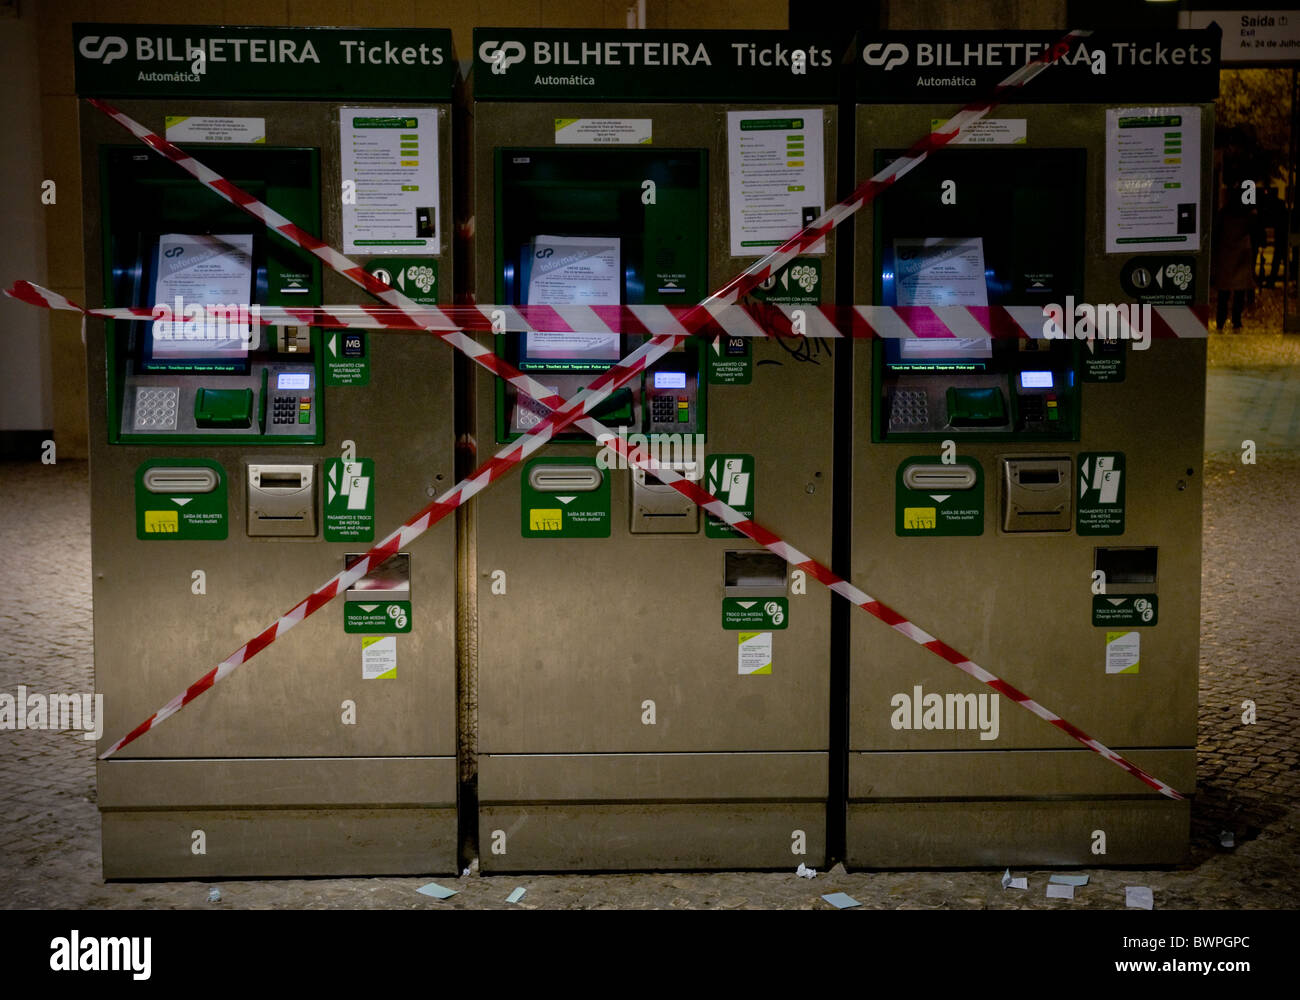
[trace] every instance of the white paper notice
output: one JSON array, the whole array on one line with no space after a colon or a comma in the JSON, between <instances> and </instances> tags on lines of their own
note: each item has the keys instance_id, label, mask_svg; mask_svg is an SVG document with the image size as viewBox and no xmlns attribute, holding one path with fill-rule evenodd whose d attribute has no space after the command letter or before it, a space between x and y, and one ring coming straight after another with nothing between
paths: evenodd
<instances>
[{"instance_id":1,"label":"white paper notice","mask_svg":"<svg viewBox=\"0 0 1300 1000\"><path fill-rule=\"evenodd\" d=\"M252 144L265 143L265 118L242 117L186 116L166 116L165 121L165 137L168 141L183 143L248 143Z\"/></svg>"},{"instance_id":2,"label":"white paper notice","mask_svg":"<svg viewBox=\"0 0 1300 1000\"><path fill-rule=\"evenodd\" d=\"M397 675L397 636L362 636L362 655L363 679L395 679Z\"/></svg>"},{"instance_id":3,"label":"white paper notice","mask_svg":"<svg viewBox=\"0 0 1300 1000\"><path fill-rule=\"evenodd\" d=\"M1027 139L1027 119L1004 118L1000 119L985 118L970 123L962 128L958 135L948 144L953 145L987 145L1024 144ZM931 119L930 130L936 131L946 124L947 119Z\"/></svg>"},{"instance_id":4,"label":"white paper notice","mask_svg":"<svg viewBox=\"0 0 1300 1000\"><path fill-rule=\"evenodd\" d=\"M620 239L616 237L579 237L538 235L533 241L528 279L527 304L566 305L619 305L623 284L620 263Z\"/></svg>"},{"instance_id":5,"label":"white paper notice","mask_svg":"<svg viewBox=\"0 0 1300 1000\"><path fill-rule=\"evenodd\" d=\"M1048 884L1046 888L1046 898L1053 898L1070 899L1074 898L1074 887L1070 885Z\"/></svg>"},{"instance_id":6,"label":"white paper notice","mask_svg":"<svg viewBox=\"0 0 1300 1000\"><path fill-rule=\"evenodd\" d=\"M1123 633L1115 632L1107 632L1106 660L1105 667L1107 674L1129 673L1134 674L1139 673L1140 647L1140 633L1133 631Z\"/></svg>"},{"instance_id":7,"label":"white paper notice","mask_svg":"<svg viewBox=\"0 0 1300 1000\"><path fill-rule=\"evenodd\" d=\"M253 289L252 233L215 235L187 234L164 234L159 239L155 267L154 305L165 305L176 312L179 302L181 311L176 318L181 321L186 307L193 305L236 307L251 306ZM172 357L185 354L210 355L223 352L244 352L258 340L249 324L227 321L222 339L176 337L156 340L154 346L155 357Z\"/></svg>"},{"instance_id":8,"label":"white paper notice","mask_svg":"<svg viewBox=\"0 0 1300 1000\"><path fill-rule=\"evenodd\" d=\"M652 140L653 119L613 118L586 118L580 119L556 118L555 123L555 144L649 144Z\"/></svg>"},{"instance_id":9,"label":"white paper notice","mask_svg":"<svg viewBox=\"0 0 1300 1000\"><path fill-rule=\"evenodd\" d=\"M1139 908L1149 910L1153 909L1153 890L1149 887L1125 886L1126 906L1130 908Z\"/></svg>"},{"instance_id":10,"label":"white paper notice","mask_svg":"<svg viewBox=\"0 0 1300 1000\"><path fill-rule=\"evenodd\" d=\"M342 210L345 254L440 254L439 236L440 212L438 165L437 112L433 109L341 108L339 112L342 181L354 183L354 199L348 199L346 185Z\"/></svg>"},{"instance_id":11,"label":"white paper notice","mask_svg":"<svg viewBox=\"0 0 1300 1000\"><path fill-rule=\"evenodd\" d=\"M800 110L728 112L728 162L730 205L730 253L735 257L760 256L783 243L824 211L823 112L819 109ZM824 240L806 252L825 253Z\"/></svg>"},{"instance_id":12,"label":"white paper notice","mask_svg":"<svg viewBox=\"0 0 1300 1000\"><path fill-rule=\"evenodd\" d=\"M1106 114L1106 252L1110 253L1199 247L1201 110L1196 106L1176 107L1108 108Z\"/></svg>"},{"instance_id":13,"label":"white paper notice","mask_svg":"<svg viewBox=\"0 0 1300 1000\"><path fill-rule=\"evenodd\" d=\"M894 243L896 300L898 306L988 306L982 237L959 238L945 237L926 238L895 238Z\"/></svg>"},{"instance_id":14,"label":"white paper notice","mask_svg":"<svg viewBox=\"0 0 1300 1000\"><path fill-rule=\"evenodd\" d=\"M755 633L749 632L738 632L738 673L744 675L772 673L772 632Z\"/></svg>"}]
</instances>

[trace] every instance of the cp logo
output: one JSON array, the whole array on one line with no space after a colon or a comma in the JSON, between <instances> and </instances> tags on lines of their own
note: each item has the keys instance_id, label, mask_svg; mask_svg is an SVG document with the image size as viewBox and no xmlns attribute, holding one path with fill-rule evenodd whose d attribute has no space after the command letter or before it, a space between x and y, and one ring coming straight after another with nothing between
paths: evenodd
<instances>
[{"instance_id":1,"label":"cp logo","mask_svg":"<svg viewBox=\"0 0 1300 1000\"><path fill-rule=\"evenodd\" d=\"M171 258L178 257L184 253L184 247L180 245L164 250L163 257Z\"/></svg>"},{"instance_id":2,"label":"cp logo","mask_svg":"<svg viewBox=\"0 0 1300 1000\"><path fill-rule=\"evenodd\" d=\"M478 53L481 60L491 65L493 74L504 74L510 66L524 60L526 53L524 45L517 41L510 41L503 43L499 43L494 40L481 42Z\"/></svg>"},{"instance_id":3,"label":"cp logo","mask_svg":"<svg viewBox=\"0 0 1300 1000\"><path fill-rule=\"evenodd\" d=\"M873 66L879 66L883 64L883 69L887 71L898 65L905 63L909 57L909 51L904 44L897 42L886 43L872 43L863 48L863 61L867 64Z\"/></svg>"},{"instance_id":4,"label":"cp logo","mask_svg":"<svg viewBox=\"0 0 1300 1000\"><path fill-rule=\"evenodd\" d=\"M128 48L126 40L120 36L107 36L102 39L98 36L86 36L81 39L78 47L81 55L89 59L102 59L103 64L107 65L112 62L123 57L127 54Z\"/></svg>"}]
</instances>

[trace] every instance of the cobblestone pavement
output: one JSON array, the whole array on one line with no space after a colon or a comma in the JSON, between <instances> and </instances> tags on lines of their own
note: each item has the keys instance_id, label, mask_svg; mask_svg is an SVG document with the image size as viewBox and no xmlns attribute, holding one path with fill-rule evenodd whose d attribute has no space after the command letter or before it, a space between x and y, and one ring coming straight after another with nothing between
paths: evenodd
<instances>
[{"instance_id":1,"label":"cobblestone pavement","mask_svg":"<svg viewBox=\"0 0 1300 1000\"><path fill-rule=\"evenodd\" d=\"M1300 807L1297 802L1300 725L1295 578L1300 559L1300 534L1295 529L1295 496L1300 476L1300 369L1269 367L1270 349L1241 342L1252 367L1216 372L1211 380L1210 411L1236 420L1231 433L1210 434L1206 466L1198 792L1193 807L1192 862L1173 870L1095 869L1073 900L1045 899L1048 871L1016 871L1029 877L1029 891L1002 890L998 871L820 873L812 882L787 873L745 873L463 877L437 879L460 892L443 902L415 893L427 878L371 878L105 884L101 878L92 744L69 733L0 730L0 907L307 908L533 908L798 909L829 908L820 895L843 890L871 909L1122 909L1125 885L1151 885L1157 909L1300 907ZM0 691L90 691L92 679L87 473L84 463L62 462L55 466L0 464ZM1253 467L1240 464L1238 434L1252 428L1242 412L1247 399L1269 410L1269 444ZM1242 701L1256 702L1257 722L1242 724ZM528 889L520 904L504 902L516 885ZM1223 830L1233 831L1235 848L1220 846ZM222 893L219 903L207 899L213 885Z\"/></svg>"}]
</instances>

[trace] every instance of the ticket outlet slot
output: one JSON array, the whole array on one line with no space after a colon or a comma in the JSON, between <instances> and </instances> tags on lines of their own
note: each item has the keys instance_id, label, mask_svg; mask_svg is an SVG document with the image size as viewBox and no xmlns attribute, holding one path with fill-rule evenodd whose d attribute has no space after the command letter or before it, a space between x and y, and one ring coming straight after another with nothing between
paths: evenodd
<instances>
[{"instance_id":1,"label":"ticket outlet slot","mask_svg":"<svg viewBox=\"0 0 1300 1000\"><path fill-rule=\"evenodd\" d=\"M199 495L213 492L219 484L219 477L215 470L203 467L151 467L144 472L142 479L145 489L154 494L168 494Z\"/></svg>"}]
</instances>

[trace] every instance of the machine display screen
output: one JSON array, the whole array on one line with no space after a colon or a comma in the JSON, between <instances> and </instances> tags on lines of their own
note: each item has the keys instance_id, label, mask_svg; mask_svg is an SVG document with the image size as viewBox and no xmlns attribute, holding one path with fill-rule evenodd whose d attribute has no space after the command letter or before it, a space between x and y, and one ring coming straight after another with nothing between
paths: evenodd
<instances>
[{"instance_id":1,"label":"machine display screen","mask_svg":"<svg viewBox=\"0 0 1300 1000\"><path fill-rule=\"evenodd\" d=\"M1052 371L1022 371L1020 375L1021 387L1025 389L1044 388L1048 389L1053 388L1054 382Z\"/></svg>"},{"instance_id":2,"label":"machine display screen","mask_svg":"<svg viewBox=\"0 0 1300 1000\"><path fill-rule=\"evenodd\" d=\"M874 208L876 271L880 304L894 306L985 306L1040 305L1083 294L1085 150L1070 148L949 148L927 159L909 173L908 184L914 192L940 192L946 184L958 192L954 204L926 194L904 199L880 199ZM900 155L901 151L877 150L876 166L881 169Z\"/></svg>"},{"instance_id":3,"label":"machine display screen","mask_svg":"<svg viewBox=\"0 0 1300 1000\"><path fill-rule=\"evenodd\" d=\"M621 358L621 336L617 333L588 333L541 331L530 331L525 334L521 364L522 368L562 370L604 369Z\"/></svg>"},{"instance_id":4,"label":"machine display screen","mask_svg":"<svg viewBox=\"0 0 1300 1000\"><path fill-rule=\"evenodd\" d=\"M284 372L277 376L276 390L307 390L311 388L311 372Z\"/></svg>"},{"instance_id":5,"label":"machine display screen","mask_svg":"<svg viewBox=\"0 0 1300 1000\"><path fill-rule=\"evenodd\" d=\"M654 389L684 389L686 386L686 376L685 372L654 372Z\"/></svg>"}]
</instances>

